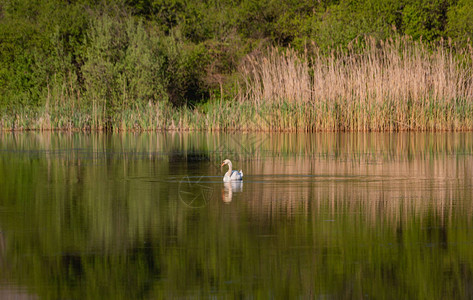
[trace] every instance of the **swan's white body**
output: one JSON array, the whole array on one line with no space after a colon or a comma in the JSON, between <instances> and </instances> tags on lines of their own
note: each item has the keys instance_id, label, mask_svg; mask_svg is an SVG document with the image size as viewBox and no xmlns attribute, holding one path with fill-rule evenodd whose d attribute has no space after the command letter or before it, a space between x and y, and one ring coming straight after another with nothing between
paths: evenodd
<instances>
[{"instance_id":1,"label":"swan's white body","mask_svg":"<svg viewBox=\"0 0 473 300\"><path fill-rule=\"evenodd\" d=\"M223 166L227 164L229 167L228 171L225 174L223 178L223 181L226 182L242 180L243 176L243 174L242 170L238 171L234 170L232 170L232 164L230 160L229 159L225 159L222 164L221 166Z\"/></svg>"}]
</instances>

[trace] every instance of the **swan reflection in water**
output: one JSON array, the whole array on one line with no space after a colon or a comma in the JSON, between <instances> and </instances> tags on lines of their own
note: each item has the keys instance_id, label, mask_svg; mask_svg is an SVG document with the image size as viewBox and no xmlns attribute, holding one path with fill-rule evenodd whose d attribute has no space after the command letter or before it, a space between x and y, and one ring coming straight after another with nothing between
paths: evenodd
<instances>
[{"instance_id":1,"label":"swan reflection in water","mask_svg":"<svg viewBox=\"0 0 473 300\"><path fill-rule=\"evenodd\" d=\"M232 181L228 182L225 182L224 185L224 189L222 194L222 198L223 202L228 203L232 201L233 193L242 192L243 190L243 182L241 181Z\"/></svg>"}]
</instances>

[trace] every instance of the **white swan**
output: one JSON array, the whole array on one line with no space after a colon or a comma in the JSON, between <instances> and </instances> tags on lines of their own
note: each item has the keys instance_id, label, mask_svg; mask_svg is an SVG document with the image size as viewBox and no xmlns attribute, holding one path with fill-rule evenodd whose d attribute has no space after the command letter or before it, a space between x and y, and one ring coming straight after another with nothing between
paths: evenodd
<instances>
[{"instance_id":1,"label":"white swan","mask_svg":"<svg viewBox=\"0 0 473 300\"><path fill-rule=\"evenodd\" d=\"M235 180L242 180L243 176L243 174L242 170L238 171L234 170L232 172L232 164L230 160L229 159L225 159L221 165L222 167L227 164L229 167L229 169L225 174L223 178L224 183L225 182L229 182Z\"/></svg>"}]
</instances>

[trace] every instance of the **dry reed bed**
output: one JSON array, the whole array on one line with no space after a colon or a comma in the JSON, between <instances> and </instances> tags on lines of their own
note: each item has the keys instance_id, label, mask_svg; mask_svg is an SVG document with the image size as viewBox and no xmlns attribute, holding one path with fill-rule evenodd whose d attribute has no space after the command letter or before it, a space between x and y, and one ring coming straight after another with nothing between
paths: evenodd
<instances>
[{"instance_id":1,"label":"dry reed bed","mask_svg":"<svg viewBox=\"0 0 473 300\"><path fill-rule=\"evenodd\" d=\"M287 120L278 120L280 128L284 125L300 127L309 123L311 130L473 130L473 89L472 70L473 52L471 48L454 51L452 46L441 44L431 49L419 42L414 42L408 37L378 42L371 38L367 38L355 48L360 50L334 51L328 56L316 51L313 55L300 55L290 50L281 52L273 48L264 53L257 53L248 57L239 70L242 75L239 98L243 102L248 101L260 106L276 103L302 104L302 113L296 115L296 123L283 124Z\"/></svg>"}]
</instances>

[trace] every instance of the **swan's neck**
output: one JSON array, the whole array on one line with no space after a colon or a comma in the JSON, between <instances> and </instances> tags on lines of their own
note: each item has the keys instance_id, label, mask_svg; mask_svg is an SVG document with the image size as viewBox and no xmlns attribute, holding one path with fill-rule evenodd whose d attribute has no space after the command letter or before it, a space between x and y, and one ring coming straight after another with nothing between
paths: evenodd
<instances>
[{"instance_id":1,"label":"swan's neck","mask_svg":"<svg viewBox=\"0 0 473 300\"><path fill-rule=\"evenodd\" d=\"M232 166L231 162L227 164L229 165L228 166L229 168L225 175L230 177L232 172Z\"/></svg>"}]
</instances>

